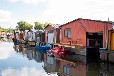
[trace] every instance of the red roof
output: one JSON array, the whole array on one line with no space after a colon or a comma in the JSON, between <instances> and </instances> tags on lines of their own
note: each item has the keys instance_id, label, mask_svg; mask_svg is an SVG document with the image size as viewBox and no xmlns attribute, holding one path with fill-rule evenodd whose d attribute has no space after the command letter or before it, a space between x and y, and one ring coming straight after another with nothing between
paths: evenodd
<instances>
[{"instance_id":1,"label":"red roof","mask_svg":"<svg viewBox=\"0 0 114 76\"><path fill-rule=\"evenodd\" d=\"M112 24L114 22L110 21L105 21L97 20L85 19L79 18L77 19L76 19L70 22L64 24L59 27L61 27L65 25L73 22L79 20L84 20L93 21L97 22L108 23Z\"/></svg>"}]
</instances>

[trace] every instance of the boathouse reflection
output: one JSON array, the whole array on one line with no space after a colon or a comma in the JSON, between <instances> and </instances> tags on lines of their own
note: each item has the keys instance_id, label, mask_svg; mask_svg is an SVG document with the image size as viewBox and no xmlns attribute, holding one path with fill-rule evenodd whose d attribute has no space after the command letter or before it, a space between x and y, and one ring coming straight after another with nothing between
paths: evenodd
<instances>
[{"instance_id":1,"label":"boathouse reflection","mask_svg":"<svg viewBox=\"0 0 114 76\"><path fill-rule=\"evenodd\" d=\"M15 51L16 51L20 54L22 54L22 55L27 57L30 60L35 60L37 62L44 62L43 64L43 68L48 75L51 74L49 75L53 74L57 74L59 76L114 76L113 70L114 72L114 66L113 64L109 64L102 62L103 63L94 62L88 63L88 62L85 58L84 56L76 55L71 57L67 57L63 59L57 58L52 56L48 53L44 53L37 51L34 50L34 48L26 48L22 46L20 48L19 45L17 45L14 47Z\"/></svg>"},{"instance_id":2,"label":"boathouse reflection","mask_svg":"<svg viewBox=\"0 0 114 76\"><path fill-rule=\"evenodd\" d=\"M50 74L57 73L59 69L59 67L60 61L59 61L55 59L53 58L55 57L53 57L48 53L44 55L44 68L43 66L44 70L48 73L46 74Z\"/></svg>"}]
</instances>

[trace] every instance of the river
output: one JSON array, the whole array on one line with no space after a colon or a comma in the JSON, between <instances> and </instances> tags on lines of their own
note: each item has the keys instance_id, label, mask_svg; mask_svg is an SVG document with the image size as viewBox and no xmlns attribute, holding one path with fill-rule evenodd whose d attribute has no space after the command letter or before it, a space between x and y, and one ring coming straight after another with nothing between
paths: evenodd
<instances>
[{"instance_id":1,"label":"river","mask_svg":"<svg viewBox=\"0 0 114 76\"><path fill-rule=\"evenodd\" d=\"M26 48L24 45L20 45L14 46L15 45L11 42L0 42L0 76L114 76L114 65L112 64L107 64L102 62L100 63L95 62L87 63L87 60L86 62L85 57L76 56L65 59L56 58L51 56L47 53L42 53L38 51L35 51L33 47Z\"/></svg>"}]
</instances>

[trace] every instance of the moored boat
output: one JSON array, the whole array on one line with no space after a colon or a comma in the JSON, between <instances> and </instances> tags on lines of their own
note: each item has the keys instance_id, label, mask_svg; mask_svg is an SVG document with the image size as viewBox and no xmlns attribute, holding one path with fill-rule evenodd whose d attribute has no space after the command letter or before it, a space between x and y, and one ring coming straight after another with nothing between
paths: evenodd
<instances>
[{"instance_id":1,"label":"moored boat","mask_svg":"<svg viewBox=\"0 0 114 76\"><path fill-rule=\"evenodd\" d=\"M55 47L49 50L47 50L47 52L56 57L60 57L58 58L63 57L65 56L65 53L66 49L64 48L60 48L59 46L55 46Z\"/></svg>"},{"instance_id":2,"label":"moored boat","mask_svg":"<svg viewBox=\"0 0 114 76\"><path fill-rule=\"evenodd\" d=\"M45 51L50 49L50 46L46 45L42 46L35 46L35 50L42 52L47 52Z\"/></svg>"}]
</instances>

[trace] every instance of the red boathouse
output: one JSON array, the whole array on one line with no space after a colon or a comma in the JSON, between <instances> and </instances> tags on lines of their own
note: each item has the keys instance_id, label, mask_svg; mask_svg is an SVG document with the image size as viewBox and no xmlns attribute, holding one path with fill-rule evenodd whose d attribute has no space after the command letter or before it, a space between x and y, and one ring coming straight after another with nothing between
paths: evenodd
<instances>
[{"instance_id":1,"label":"red boathouse","mask_svg":"<svg viewBox=\"0 0 114 76\"><path fill-rule=\"evenodd\" d=\"M112 22L106 21L95 20L85 19L80 18L76 19L72 21L67 23L60 26L60 44L65 45L75 46L75 51L77 54L86 55L95 55L95 54L98 50L99 48L103 48L107 47L106 42L107 44L106 40L107 36L107 30L111 28L112 28Z\"/></svg>"},{"instance_id":2,"label":"red boathouse","mask_svg":"<svg viewBox=\"0 0 114 76\"><path fill-rule=\"evenodd\" d=\"M60 31L59 30L59 26L61 25L57 24L51 24L47 25L44 29L45 29L45 42L51 44L55 43L59 43L60 42L59 37Z\"/></svg>"}]
</instances>

